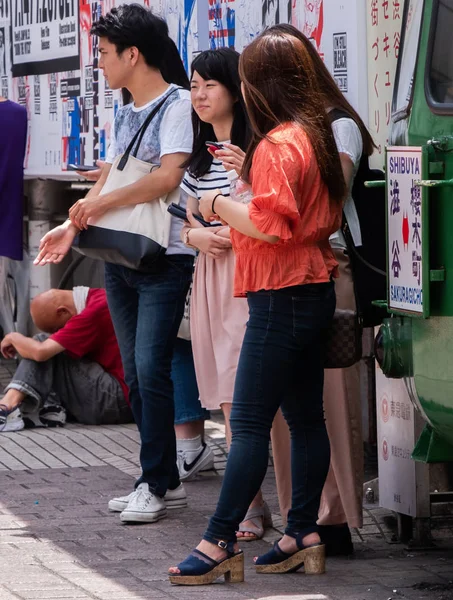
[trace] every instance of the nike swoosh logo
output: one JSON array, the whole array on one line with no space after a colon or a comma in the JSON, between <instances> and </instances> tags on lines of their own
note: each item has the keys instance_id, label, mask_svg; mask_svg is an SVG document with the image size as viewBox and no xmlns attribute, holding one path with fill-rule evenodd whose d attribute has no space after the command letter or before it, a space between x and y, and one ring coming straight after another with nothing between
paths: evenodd
<instances>
[{"instance_id":1,"label":"nike swoosh logo","mask_svg":"<svg viewBox=\"0 0 453 600\"><path fill-rule=\"evenodd\" d=\"M189 471L194 468L197 463L203 454L204 451L206 447L206 443L204 443L203 446L202 450L198 456L189 464L184 461L183 466L186 471Z\"/></svg>"}]
</instances>

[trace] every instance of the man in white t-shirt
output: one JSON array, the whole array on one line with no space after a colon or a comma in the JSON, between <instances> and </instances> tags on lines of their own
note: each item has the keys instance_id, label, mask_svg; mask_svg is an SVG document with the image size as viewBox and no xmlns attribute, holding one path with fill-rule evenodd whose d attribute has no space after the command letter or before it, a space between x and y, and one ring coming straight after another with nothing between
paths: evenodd
<instances>
[{"instance_id":1,"label":"man in white t-shirt","mask_svg":"<svg viewBox=\"0 0 453 600\"><path fill-rule=\"evenodd\" d=\"M114 121L110 155L99 180L84 199L78 201L70 210L68 222L44 236L36 263L59 262L70 247L76 233L87 226L88 219L99 216L116 207L152 202L179 187L183 174L182 165L192 150L191 107L188 79L174 42L169 38L167 24L138 3L114 8L94 24L91 33L98 37L99 66L112 89L127 88L135 101L121 108ZM173 425L174 409L171 365L174 347L192 274L194 253L180 241L181 222L174 218L167 253L156 261L151 271L140 272L118 264L106 263L105 277L108 302L121 354L130 402L141 439L140 457L142 472L133 492L126 496L115 498L109 503L110 510L121 511L122 522L155 522L167 515L168 490L172 492L172 508L186 506L186 496L180 480L176 463L176 443ZM146 130L136 153L138 159L158 167L134 183L102 195L101 191L110 171L112 158L123 153L149 114L160 106Z\"/></svg>"}]
</instances>

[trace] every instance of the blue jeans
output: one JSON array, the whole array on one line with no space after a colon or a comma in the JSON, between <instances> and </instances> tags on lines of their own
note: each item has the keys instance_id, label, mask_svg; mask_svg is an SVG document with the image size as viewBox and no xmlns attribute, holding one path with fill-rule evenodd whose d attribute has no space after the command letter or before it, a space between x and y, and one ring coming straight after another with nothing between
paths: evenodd
<instances>
[{"instance_id":1,"label":"blue jeans","mask_svg":"<svg viewBox=\"0 0 453 600\"><path fill-rule=\"evenodd\" d=\"M184 339L177 338L174 351L171 374L174 388L175 420L174 421L175 425L201 420L209 419L209 412L201 406L193 359L191 342Z\"/></svg>"},{"instance_id":2,"label":"blue jeans","mask_svg":"<svg viewBox=\"0 0 453 600\"><path fill-rule=\"evenodd\" d=\"M154 493L163 497L168 488L173 489L179 485L179 477L176 462L176 443L174 429L174 404L171 368L175 343L184 308L185 300L192 276L193 257L185 255L170 255L157 263L153 273L142 273L119 265L105 264L105 278L108 303L120 350L134 418L140 433L141 442L140 459L142 474L137 483L146 482Z\"/></svg>"},{"instance_id":3,"label":"blue jeans","mask_svg":"<svg viewBox=\"0 0 453 600\"><path fill-rule=\"evenodd\" d=\"M249 318L237 370L231 418L232 442L221 492L216 511L203 538L213 543L220 540L235 541L238 528L261 485L267 470L270 429L277 410L281 407L291 433L292 508L289 512L286 533L294 537L298 532L304 535L315 531L321 493L328 471L330 459L330 449L323 413L323 387L324 335L331 322L335 308L335 296L333 282L289 287L281 290L261 291L248 294Z\"/></svg>"}]
</instances>

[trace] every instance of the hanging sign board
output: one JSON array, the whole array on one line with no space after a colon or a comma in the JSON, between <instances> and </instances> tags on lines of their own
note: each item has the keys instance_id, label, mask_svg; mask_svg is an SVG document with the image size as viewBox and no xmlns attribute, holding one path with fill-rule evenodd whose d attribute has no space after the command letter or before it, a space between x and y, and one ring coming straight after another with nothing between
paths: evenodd
<instances>
[{"instance_id":1,"label":"hanging sign board","mask_svg":"<svg viewBox=\"0 0 453 600\"><path fill-rule=\"evenodd\" d=\"M388 305L390 310L398 312L423 315L424 311L423 296L423 277L422 228L423 220L422 189L417 183L422 177L422 148L416 147L387 147L387 212L388 234Z\"/></svg>"}]
</instances>

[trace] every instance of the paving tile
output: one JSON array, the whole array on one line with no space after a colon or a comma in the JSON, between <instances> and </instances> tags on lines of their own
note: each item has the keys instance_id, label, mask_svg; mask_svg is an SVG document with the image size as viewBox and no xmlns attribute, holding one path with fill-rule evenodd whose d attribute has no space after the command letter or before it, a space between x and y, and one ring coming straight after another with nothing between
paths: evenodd
<instances>
[{"instance_id":1,"label":"paving tile","mask_svg":"<svg viewBox=\"0 0 453 600\"><path fill-rule=\"evenodd\" d=\"M216 473L209 472L186 484L190 504L187 510L171 513L168 518L157 523L138 526L123 526L118 515L108 512L107 503L112 496L131 491L138 469L139 436L135 425L93 427L73 425L57 430L32 430L10 434L0 434L0 562L3 574L0 585L0 600L68 599L113 600L253 600L425 600L453 600L450 590L436 594L428 586L445 585L452 578L453 550L442 542L451 535L452 524L436 524L437 548L433 552L409 553L402 545L388 543L394 531L395 520L390 512L370 505L364 512L364 527L353 531L356 554L354 559L328 559L326 576L306 577L303 573L281 576L262 576L255 573L252 560L254 555L267 551L270 543L279 537L283 523L276 513L274 527L266 532L265 540L244 546L246 583L233 585L220 581L212 586L190 588L169 585L167 568L183 559L198 542L216 503L227 454L224 425L210 420L206 426L207 438L216 458ZM273 512L278 510L272 466L263 483L263 489ZM0 380L6 377L4 368L0 364Z\"/></svg>"}]
</instances>

